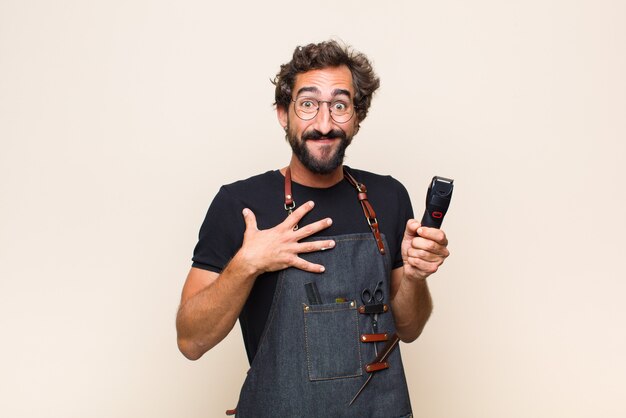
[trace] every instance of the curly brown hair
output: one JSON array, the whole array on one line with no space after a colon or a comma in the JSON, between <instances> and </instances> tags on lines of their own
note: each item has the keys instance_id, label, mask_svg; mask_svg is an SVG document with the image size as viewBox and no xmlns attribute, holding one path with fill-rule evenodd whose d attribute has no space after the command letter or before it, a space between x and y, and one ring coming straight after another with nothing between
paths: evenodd
<instances>
[{"instance_id":1,"label":"curly brown hair","mask_svg":"<svg viewBox=\"0 0 626 418\"><path fill-rule=\"evenodd\" d=\"M281 65L280 70L272 82L275 86L275 106L287 110L292 100L292 92L297 75L308 71L330 67L347 66L351 72L355 94L354 103L359 123L364 120L370 106L373 94L379 87L380 81L367 57L362 53L354 51L349 46L342 46L334 40L330 40L316 44L310 44L295 48L291 62Z\"/></svg>"}]
</instances>

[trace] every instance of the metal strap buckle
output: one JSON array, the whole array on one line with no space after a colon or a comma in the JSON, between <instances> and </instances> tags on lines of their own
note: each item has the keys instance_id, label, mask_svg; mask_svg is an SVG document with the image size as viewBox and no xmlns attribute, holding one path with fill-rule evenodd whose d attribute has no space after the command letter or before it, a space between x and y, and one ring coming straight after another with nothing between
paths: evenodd
<instances>
[{"instance_id":1,"label":"metal strap buckle","mask_svg":"<svg viewBox=\"0 0 626 418\"><path fill-rule=\"evenodd\" d=\"M289 215L292 213L296 206L296 202L294 201L292 201L292 204L288 206L286 202L284 205L284 207L286 211L287 211Z\"/></svg>"},{"instance_id":2,"label":"metal strap buckle","mask_svg":"<svg viewBox=\"0 0 626 418\"><path fill-rule=\"evenodd\" d=\"M287 211L288 215L291 215L293 211L293 210L296 206L296 204L295 200L292 200L292 204L290 205L289 206L286 202L284 205L285 210ZM293 228L294 231L298 230L299 228L298 224L295 224Z\"/></svg>"}]
</instances>

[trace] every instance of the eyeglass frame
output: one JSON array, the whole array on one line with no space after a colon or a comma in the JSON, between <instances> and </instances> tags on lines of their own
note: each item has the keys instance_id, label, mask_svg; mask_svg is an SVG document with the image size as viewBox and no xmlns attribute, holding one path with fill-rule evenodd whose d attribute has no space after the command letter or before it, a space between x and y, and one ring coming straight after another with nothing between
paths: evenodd
<instances>
[{"instance_id":1,"label":"eyeglass frame","mask_svg":"<svg viewBox=\"0 0 626 418\"><path fill-rule=\"evenodd\" d=\"M341 100L333 100L329 101L325 100L320 100L313 97L305 96L299 97L290 100L294 103L294 112L298 118L305 121L309 121L314 119L319 113L322 103L328 103L328 107L331 119L336 123L343 124L349 122L354 116L357 112L358 106L355 105L353 101L350 101L352 105L352 113L348 119L344 121L340 122L333 117L333 113L331 109L331 104ZM296 108L297 100L303 98L309 99L317 102L318 104L315 114L310 118L306 119L300 116Z\"/></svg>"}]
</instances>

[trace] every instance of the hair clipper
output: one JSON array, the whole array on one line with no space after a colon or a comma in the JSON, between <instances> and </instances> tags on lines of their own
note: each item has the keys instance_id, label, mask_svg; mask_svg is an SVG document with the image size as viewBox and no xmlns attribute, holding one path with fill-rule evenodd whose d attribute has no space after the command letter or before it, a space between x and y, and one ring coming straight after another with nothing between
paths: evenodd
<instances>
[{"instance_id":1,"label":"hair clipper","mask_svg":"<svg viewBox=\"0 0 626 418\"><path fill-rule=\"evenodd\" d=\"M453 180L442 177L434 176L426 196L426 206L424 214L422 218L421 225L427 227L440 229L444 217L449 207L453 190Z\"/></svg>"}]
</instances>

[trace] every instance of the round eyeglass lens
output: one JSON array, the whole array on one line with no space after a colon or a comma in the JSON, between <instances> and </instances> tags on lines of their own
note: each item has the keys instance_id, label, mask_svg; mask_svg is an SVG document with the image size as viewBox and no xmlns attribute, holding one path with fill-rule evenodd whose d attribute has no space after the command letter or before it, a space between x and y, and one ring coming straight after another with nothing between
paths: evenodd
<instances>
[{"instance_id":1,"label":"round eyeglass lens","mask_svg":"<svg viewBox=\"0 0 626 418\"><path fill-rule=\"evenodd\" d=\"M331 117L336 123L344 123L348 121L352 118L354 112L354 108L350 102L345 100L323 101L308 97L301 97L294 100L294 107L297 116L304 120L311 120L316 116L322 103L328 103Z\"/></svg>"}]
</instances>

